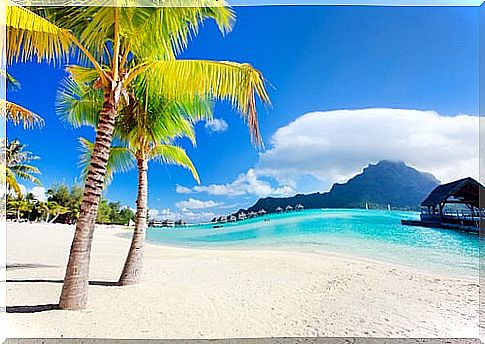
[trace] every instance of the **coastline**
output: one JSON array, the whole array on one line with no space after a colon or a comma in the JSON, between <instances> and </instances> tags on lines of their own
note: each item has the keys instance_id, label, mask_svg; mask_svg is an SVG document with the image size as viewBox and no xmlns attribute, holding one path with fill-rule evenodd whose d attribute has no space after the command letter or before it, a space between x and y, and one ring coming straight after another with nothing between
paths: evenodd
<instances>
[{"instance_id":1,"label":"coastline","mask_svg":"<svg viewBox=\"0 0 485 344\"><path fill-rule=\"evenodd\" d=\"M98 226L95 232L91 265L91 280L99 282L90 287L89 304L86 310L75 312L55 310L26 312L34 306L56 304L59 294L74 226L7 223L7 337L188 338L252 337L277 336L358 336L391 337L478 337L478 281L439 275L391 264L359 260L354 257L339 257L321 252L293 251L276 249L190 248L147 243L144 274L140 285L127 287L108 286L117 279L129 245L126 229Z\"/></svg>"}]
</instances>

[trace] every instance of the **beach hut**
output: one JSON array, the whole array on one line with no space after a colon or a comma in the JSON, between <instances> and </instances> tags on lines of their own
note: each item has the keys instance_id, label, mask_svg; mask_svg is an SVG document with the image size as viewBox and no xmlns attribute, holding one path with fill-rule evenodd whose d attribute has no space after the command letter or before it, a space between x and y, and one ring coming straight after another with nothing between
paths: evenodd
<instances>
[{"instance_id":1,"label":"beach hut","mask_svg":"<svg viewBox=\"0 0 485 344\"><path fill-rule=\"evenodd\" d=\"M402 220L402 224L434 227L479 231L478 230L480 220L485 218L485 208L483 201L485 194L485 187L472 178L468 177L449 183L437 186L421 204L422 209L420 217L422 221ZM480 202L480 195L482 200L482 205Z\"/></svg>"},{"instance_id":2,"label":"beach hut","mask_svg":"<svg viewBox=\"0 0 485 344\"><path fill-rule=\"evenodd\" d=\"M252 211L248 213L248 217L251 218L253 218L257 216L257 213L253 211Z\"/></svg>"},{"instance_id":3,"label":"beach hut","mask_svg":"<svg viewBox=\"0 0 485 344\"><path fill-rule=\"evenodd\" d=\"M266 213L265 209L261 209L258 211L258 215L265 215L267 212Z\"/></svg>"},{"instance_id":4,"label":"beach hut","mask_svg":"<svg viewBox=\"0 0 485 344\"><path fill-rule=\"evenodd\" d=\"M281 213L283 210L283 208L279 206L274 210L278 213Z\"/></svg>"},{"instance_id":5,"label":"beach hut","mask_svg":"<svg viewBox=\"0 0 485 344\"><path fill-rule=\"evenodd\" d=\"M237 221L237 217L234 215L230 215L228 219L230 223L231 222L235 222Z\"/></svg>"},{"instance_id":6,"label":"beach hut","mask_svg":"<svg viewBox=\"0 0 485 344\"><path fill-rule=\"evenodd\" d=\"M246 219L246 214L244 212L240 212L238 215L238 219L241 220L242 220Z\"/></svg>"},{"instance_id":7,"label":"beach hut","mask_svg":"<svg viewBox=\"0 0 485 344\"><path fill-rule=\"evenodd\" d=\"M221 216L220 218L219 216L218 222L226 223L227 221L227 217L225 216Z\"/></svg>"},{"instance_id":8,"label":"beach hut","mask_svg":"<svg viewBox=\"0 0 485 344\"><path fill-rule=\"evenodd\" d=\"M304 206L300 203L296 205L295 208L297 210L303 210L304 208Z\"/></svg>"},{"instance_id":9,"label":"beach hut","mask_svg":"<svg viewBox=\"0 0 485 344\"><path fill-rule=\"evenodd\" d=\"M291 205L287 205L285 208L286 211L288 212L293 210L294 209Z\"/></svg>"}]
</instances>

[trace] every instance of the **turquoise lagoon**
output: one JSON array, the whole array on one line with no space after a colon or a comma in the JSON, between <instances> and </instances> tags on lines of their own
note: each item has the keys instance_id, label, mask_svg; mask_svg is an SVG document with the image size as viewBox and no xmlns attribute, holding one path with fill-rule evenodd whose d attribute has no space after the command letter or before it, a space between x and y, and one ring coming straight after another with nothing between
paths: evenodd
<instances>
[{"instance_id":1,"label":"turquoise lagoon","mask_svg":"<svg viewBox=\"0 0 485 344\"><path fill-rule=\"evenodd\" d=\"M411 212L345 209L324 209L278 214L274 214L237 222L224 224L223 228L213 228L213 224L208 224L168 229L150 228L147 233L147 241L174 246L209 248L249 248L299 250L308 250L374 260L437 272L441 274L459 277L478 278L479 264L479 239L477 235L440 229L405 226L400 224L400 219L418 219L420 214Z\"/></svg>"}]
</instances>

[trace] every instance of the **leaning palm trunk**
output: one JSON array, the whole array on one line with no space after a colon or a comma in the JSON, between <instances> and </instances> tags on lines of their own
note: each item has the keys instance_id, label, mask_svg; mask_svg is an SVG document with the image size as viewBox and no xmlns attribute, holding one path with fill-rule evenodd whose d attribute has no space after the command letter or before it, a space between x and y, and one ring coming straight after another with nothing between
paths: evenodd
<instances>
[{"instance_id":1,"label":"leaning palm trunk","mask_svg":"<svg viewBox=\"0 0 485 344\"><path fill-rule=\"evenodd\" d=\"M147 225L146 221L147 217L147 194L148 182L147 178L148 162L147 158L144 155L137 158L138 174L138 187L137 204L135 228L133 234L132 240L128 254L120 277L118 283L120 285L129 285L136 284L139 282L142 271L143 251L146 229Z\"/></svg>"},{"instance_id":2,"label":"leaning palm trunk","mask_svg":"<svg viewBox=\"0 0 485 344\"><path fill-rule=\"evenodd\" d=\"M85 187L78 220L76 226L74 237L71 247L69 258L59 303L60 309L81 309L86 308L88 292L88 281L91 246L98 206L103 188L106 170L113 133L116 114L117 99L119 99L119 91L115 88L107 88L105 94L103 108L100 113L99 121L96 132L96 139L94 144L93 153L86 179Z\"/></svg>"}]
</instances>

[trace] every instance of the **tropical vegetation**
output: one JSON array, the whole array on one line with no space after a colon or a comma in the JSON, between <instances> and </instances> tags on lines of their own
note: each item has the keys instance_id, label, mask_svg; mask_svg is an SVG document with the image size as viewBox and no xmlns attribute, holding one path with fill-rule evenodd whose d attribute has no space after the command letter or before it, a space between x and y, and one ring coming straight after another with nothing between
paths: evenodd
<instances>
[{"instance_id":1,"label":"tropical vegetation","mask_svg":"<svg viewBox=\"0 0 485 344\"><path fill-rule=\"evenodd\" d=\"M63 183L54 183L47 191L45 197L37 197L31 193L18 197L8 196L6 205L8 218L18 221L26 221L56 223L74 224L79 216L79 209L81 204L82 192L81 186L75 184L70 187ZM123 205L119 202L111 202L103 197L101 204L96 223L103 224L127 225L134 220L134 212L128 207Z\"/></svg>"},{"instance_id":2,"label":"tropical vegetation","mask_svg":"<svg viewBox=\"0 0 485 344\"><path fill-rule=\"evenodd\" d=\"M201 0L193 7L167 7L177 4L173 1L153 1L154 7L137 8L129 7L116 7L122 1L114 1L114 7L89 7L37 9L31 11L19 6L7 6L7 62L33 60L51 60L61 58L69 53L78 58L81 64L90 68L69 67L69 71L78 82L82 77L92 81L94 67L96 81L92 86L101 91L104 99L98 122L92 156L85 183L80 212L72 245L59 304L62 309L80 309L86 307L91 243L99 202L101 198L116 118L120 104L128 102L127 91L134 80L149 72L151 77L144 79L151 94L162 94L169 99L190 101L202 97L229 100L238 111L246 118L255 142L260 142L256 109L256 95L264 102L269 102L261 73L247 64L224 62L184 60L175 59L176 55L186 46L191 35L196 33L201 23L208 18L214 19L222 32L229 30L234 18L233 12L218 1Z\"/></svg>"},{"instance_id":3,"label":"tropical vegetation","mask_svg":"<svg viewBox=\"0 0 485 344\"><path fill-rule=\"evenodd\" d=\"M183 148L173 145L172 141L177 137L187 137L195 143L194 122L202 118L212 118L212 103L206 99L195 99L191 102L173 101L148 94L145 82L133 83L133 87L129 94L130 100L129 105L123 107L119 110L120 114L115 123L114 135L124 146L112 147L107 166L106 183L111 180L113 172L123 171L133 166L132 162L136 162L138 173L138 183L136 220L132 240L122 273L118 281L119 285L126 285L138 283L141 274L144 240L147 225L148 179L148 160L157 160L167 163L176 164L189 169L196 180L200 181L194 166ZM62 118L76 127L83 123L95 126L98 120L98 110L102 105L102 98L93 96L91 88L82 85L72 80L64 83L64 89L59 93L58 102L58 110ZM85 173L92 154L93 144L81 137L80 141L82 147L81 164Z\"/></svg>"},{"instance_id":4,"label":"tropical vegetation","mask_svg":"<svg viewBox=\"0 0 485 344\"><path fill-rule=\"evenodd\" d=\"M35 175L41 174L38 168L29 164L30 162L38 159L38 157L31 154L31 152L25 150L26 145L21 143L17 138L10 142L4 137L1 142L2 149L5 155L5 176L6 180L7 194L15 194L20 198L22 195L22 191L18 182L18 179L31 182L40 185L40 181Z\"/></svg>"},{"instance_id":5,"label":"tropical vegetation","mask_svg":"<svg viewBox=\"0 0 485 344\"><path fill-rule=\"evenodd\" d=\"M42 126L44 123L43 118L31 111L17 104L0 98L0 108L1 110L0 115L12 122L16 125L22 123L25 128L30 128L34 126ZM5 82L6 86L7 92L11 91L15 91L20 89L20 83L11 75L7 71L0 70L0 78L1 82Z\"/></svg>"}]
</instances>

